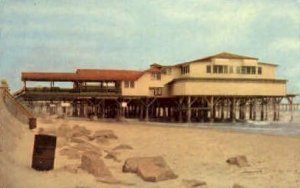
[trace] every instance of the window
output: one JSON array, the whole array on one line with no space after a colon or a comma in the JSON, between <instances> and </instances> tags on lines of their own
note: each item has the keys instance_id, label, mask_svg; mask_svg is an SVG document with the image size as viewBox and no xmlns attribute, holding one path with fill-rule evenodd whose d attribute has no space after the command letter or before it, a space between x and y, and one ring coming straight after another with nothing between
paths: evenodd
<instances>
[{"instance_id":1,"label":"window","mask_svg":"<svg viewBox=\"0 0 300 188\"><path fill-rule=\"evenodd\" d=\"M153 87L155 88L150 88L150 90L152 94L152 95L157 96L161 96L162 94L162 88L158 87Z\"/></svg>"},{"instance_id":2,"label":"window","mask_svg":"<svg viewBox=\"0 0 300 188\"><path fill-rule=\"evenodd\" d=\"M125 88L129 88L129 81L125 81L124 86Z\"/></svg>"},{"instance_id":3,"label":"window","mask_svg":"<svg viewBox=\"0 0 300 188\"><path fill-rule=\"evenodd\" d=\"M124 86L126 88L134 88L134 81L125 81Z\"/></svg>"},{"instance_id":4,"label":"window","mask_svg":"<svg viewBox=\"0 0 300 188\"><path fill-rule=\"evenodd\" d=\"M241 67L236 67L236 73L239 74L241 73Z\"/></svg>"},{"instance_id":5,"label":"window","mask_svg":"<svg viewBox=\"0 0 300 188\"><path fill-rule=\"evenodd\" d=\"M130 81L130 88L134 88L134 81Z\"/></svg>"},{"instance_id":6,"label":"window","mask_svg":"<svg viewBox=\"0 0 300 188\"><path fill-rule=\"evenodd\" d=\"M170 68L166 68L166 71L167 75L171 75L172 73L172 68L168 67Z\"/></svg>"},{"instance_id":7,"label":"window","mask_svg":"<svg viewBox=\"0 0 300 188\"><path fill-rule=\"evenodd\" d=\"M220 73L220 74L224 73L228 73L228 66L226 65L213 65L213 73Z\"/></svg>"},{"instance_id":8,"label":"window","mask_svg":"<svg viewBox=\"0 0 300 188\"><path fill-rule=\"evenodd\" d=\"M258 67L258 72L257 70L258 74L262 74L262 67Z\"/></svg>"},{"instance_id":9,"label":"window","mask_svg":"<svg viewBox=\"0 0 300 188\"><path fill-rule=\"evenodd\" d=\"M160 72L156 72L151 74L151 79L154 80L161 80L161 73Z\"/></svg>"},{"instance_id":10,"label":"window","mask_svg":"<svg viewBox=\"0 0 300 188\"><path fill-rule=\"evenodd\" d=\"M190 72L190 68L189 65L184 65L186 66L181 66L181 74L188 74Z\"/></svg>"},{"instance_id":11,"label":"window","mask_svg":"<svg viewBox=\"0 0 300 188\"><path fill-rule=\"evenodd\" d=\"M256 74L256 67L254 66L239 66L241 67L237 67L237 73L240 74Z\"/></svg>"},{"instance_id":12,"label":"window","mask_svg":"<svg viewBox=\"0 0 300 188\"><path fill-rule=\"evenodd\" d=\"M211 73L211 66L209 65L207 65L206 70L207 73Z\"/></svg>"}]
</instances>

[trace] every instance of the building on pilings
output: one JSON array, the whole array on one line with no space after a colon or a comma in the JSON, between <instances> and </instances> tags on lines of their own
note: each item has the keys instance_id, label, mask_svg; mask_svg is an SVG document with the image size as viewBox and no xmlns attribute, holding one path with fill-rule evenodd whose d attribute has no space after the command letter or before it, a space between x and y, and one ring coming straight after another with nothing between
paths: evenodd
<instances>
[{"instance_id":1,"label":"building on pilings","mask_svg":"<svg viewBox=\"0 0 300 188\"><path fill-rule=\"evenodd\" d=\"M278 66L274 64L260 62L258 58L239 55L224 52L218 54L174 65L151 64L149 69L143 71L129 70L79 69L73 73L22 72L22 80L25 86L14 95L32 104L36 101L47 101L54 107L61 103L71 103L72 115L84 117L94 115L100 118L137 118L147 121L186 122L243 121L248 119L253 120L279 120L279 104L283 98L287 98L291 106L295 95L286 94L286 88L287 80L276 78L276 70ZM49 87L29 87L27 82L49 82ZM59 82L66 82L71 83L72 87L59 87L54 84Z\"/></svg>"}]
</instances>

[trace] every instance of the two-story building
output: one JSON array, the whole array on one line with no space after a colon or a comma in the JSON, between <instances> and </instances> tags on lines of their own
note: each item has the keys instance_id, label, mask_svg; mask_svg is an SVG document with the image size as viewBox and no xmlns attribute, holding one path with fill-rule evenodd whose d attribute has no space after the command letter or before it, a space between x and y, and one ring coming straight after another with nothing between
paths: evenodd
<instances>
[{"instance_id":1,"label":"two-story building","mask_svg":"<svg viewBox=\"0 0 300 188\"><path fill-rule=\"evenodd\" d=\"M292 97L286 95L286 80L276 78L276 71L277 65L273 64L260 62L257 58L233 54L225 52L211 56L174 65L165 65L153 64L145 71L129 70L111 70L79 69L73 73L22 72L22 79L25 87L15 95L27 101L68 101L72 103L74 116L92 114L102 117L124 116L128 118L138 118L147 120L184 121L190 122L207 121L243 120L247 119L256 120L259 111L261 120L270 119L270 113L267 106L273 106L272 119L279 120L279 103L283 97L287 97L291 101ZM27 82L38 82L50 82L50 87L29 87ZM72 83L72 87L67 88L54 86L59 82L67 82Z\"/></svg>"}]
</instances>

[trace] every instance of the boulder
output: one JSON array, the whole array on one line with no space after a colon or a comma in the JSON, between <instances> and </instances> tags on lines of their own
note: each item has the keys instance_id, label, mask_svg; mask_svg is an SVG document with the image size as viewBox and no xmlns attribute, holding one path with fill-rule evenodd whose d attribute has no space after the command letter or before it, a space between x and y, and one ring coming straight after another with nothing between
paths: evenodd
<instances>
[{"instance_id":1,"label":"boulder","mask_svg":"<svg viewBox=\"0 0 300 188\"><path fill-rule=\"evenodd\" d=\"M71 142L76 143L84 143L85 141L85 140L80 138L74 137L73 136L70 140Z\"/></svg>"},{"instance_id":2,"label":"boulder","mask_svg":"<svg viewBox=\"0 0 300 188\"><path fill-rule=\"evenodd\" d=\"M156 182L170 179L174 179L178 177L170 168L165 161L162 156L156 156L154 157L138 157L130 158L126 160L123 166L123 172L130 172L135 173L141 177L144 181Z\"/></svg>"},{"instance_id":3,"label":"boulder","mask_svg":"<svg viewBox=\"0 0 300 188\"><path fill-rule=\"evenodd\" d=\"M80 157L80 152L77 150L73 148L65 148L59 151L60 155L66 156L70 159L79 159Z\"/></svg>"},{"instance_id":4,"label":"boulder","mask_svg":"<svg viewBox=\"0 0 300 188\"><path fill-rule=\"evenodd\" d=\"M112 139L116 139L118 138L114 133L112 130L100 130L96 131L92 138L93 139L97 138Z\"/></svg>"},{"instance_id":5,"label":"boulder","mask_svg":"<svg viewBox=\"0 0 300 188\"><path fill-rule=\"evenodd\" d=\"M245 187L238 184L234 184L232 188L245 188Z\"/></svg>"},{"instance_id":6,"label":"boulder","mask_svg":"<svg viewBox=\"0 0 300 188\"><path fill-rule=\"evenodd\" d=\"M56 136L59 137L65 137L70 138L72 134L71 131L73 130L68 126L70 125L65 124L61 124L56 131Z\"/></svg>"},{"instance_id":7,"label":"boulder","mask_svg":"<svg viewBox=\"0 0 300 188\"><path fill-rule=\"evenodd\" d=\"M183 185L187 188L196 188L200 187L198 188L203 188L207 187L207 183L205 181L201 181L193 179L187 180L189 179L183 179L182 181Z\"/></svg>"},{"instance_id":8,"label":"boulder","mask_svg":"<svg viewBox=\"0 0 300 188\"><path fill-rule=\"evenodd\" d=\"M121 161L118 156L120 155L120 153L115 151L106 151L107 153L108 154L104 157L107 159L112 159L117 162L121 162Z\"/></svg>"},{"instance_id":9,"label":"boulder","mask_svg":"<svg viewBox=\"0 0 300 188\"><path fill-rule=\"evenodd\" d=\"M117 146L112 149L113 150L131 150L134 148L129 145L123 144L121 144Z\"/></svg>"},{"instance_id":10,"label":"boulder","mask_svg":"<svg viewBox=\"0 0 300 188\"><path fill-rule=\"evenodd\" d=\"M246 157L242 155L234 157L233 157L226 160L227 163L232 165L236 165L240 167L245 167L249 166L248 162Z\"/></svg>"},{"instance_id":11,"label":"boulder","mask_svg":"<svg viewBox=\"0 0 300 188\"><path fill-rule=\"evenodd\" d=\"M72 130L71 136L74 137L78 137L86 135L88 135L92 132L84 127L80 127L82 126L75 125Z\"/></svg>"},{"instance_id":12,"label":"boulder","mask_svg":"<svg viewBox=\"0 0 300 188\"><path fill-rule=\"evenodd\" d=\"M101 154L102 150L96 146L95 146L92 144L86 142L82 143L79 143L71 148L84 152L90 152L88 151L92 152L97 153L97 155L101 156Z\"/></svg>"},{"instance_id":13,"label":"boulder","mask_svg":"<svg viewBox=\"0 0 300 188\"><path fill-rule=\"evenodd\" d=\"M81 165L80 167L84 170L92 174L97 177L110 179L114 179L111 172L100 157L100 156L93 152L84 152L81 158Z\"/></svg>"}]
</instances>

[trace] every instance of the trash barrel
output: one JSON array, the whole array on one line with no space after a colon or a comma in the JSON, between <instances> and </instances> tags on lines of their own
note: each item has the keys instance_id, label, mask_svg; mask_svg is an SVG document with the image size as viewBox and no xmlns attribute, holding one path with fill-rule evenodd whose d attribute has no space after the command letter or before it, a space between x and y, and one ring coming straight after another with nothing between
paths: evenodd
<instances>
[{"instance_id":1,"label":"trash barrel","mask_svg":"<svg viewBox=\"0 0 300 188\"><path fill-rule=\"evenodd\" d=\"M56 137L54 136L46 135L38 134L40 135L35 135L34 147L33 151L32 162L32 168L40 171L44 171L53 169L54 165L55 156L56 142Z\"/></svg>"}]
</instances>

